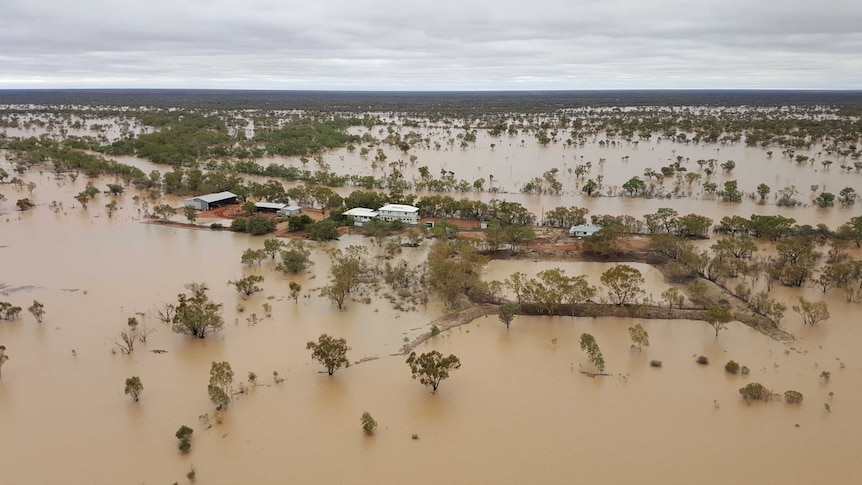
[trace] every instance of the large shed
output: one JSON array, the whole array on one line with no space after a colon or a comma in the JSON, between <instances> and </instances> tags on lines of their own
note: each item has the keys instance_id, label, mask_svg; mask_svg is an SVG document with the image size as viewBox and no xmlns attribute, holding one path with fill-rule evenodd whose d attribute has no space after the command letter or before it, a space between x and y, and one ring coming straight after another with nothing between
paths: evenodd
<instances>
[{"instance_id":1,"label":"large shed","mask_svg":"<svg viewBox=\"0 0 862 485\"><path fill-rule=\"evenodd\" d=\"M227 191L224 192L208 194L190 198L184 200L184 207L192 207L198 210L205 211L217 207L238 202L237 201L237 195Z\"/></svg>"},{"instance_id":2,"label":"large shed","mask_svg":"<svg viewBox=\"0 0 862 485\"><path fill-rule=\"evenodd\" d=\"M283 203L261 202L255 203L255 207L258 212L269 212L276 213L288 205Z\"/></svg>"},{"instance_id":3,"label":"large shed","mask_svg":"<svg viewBox=\"0 0 862 485\"><path fill-rule=\"evenodd\" d=\"M601 230L600 226L581 225L577 225L571 227L568 233L570 237L576 237L581 238L590 236Z\"/></svg>"},{"instance_id":4,"label":"large shed","mask_svg":"<svg viewBox=\"0 0 862 485\"><path fill-rule=\"evenodd\" d=\"M287 205L277 211L277 215L283 217L294 216L299 215L302 211L300 206L296 205Z\"/></svg>"}]
</instances>

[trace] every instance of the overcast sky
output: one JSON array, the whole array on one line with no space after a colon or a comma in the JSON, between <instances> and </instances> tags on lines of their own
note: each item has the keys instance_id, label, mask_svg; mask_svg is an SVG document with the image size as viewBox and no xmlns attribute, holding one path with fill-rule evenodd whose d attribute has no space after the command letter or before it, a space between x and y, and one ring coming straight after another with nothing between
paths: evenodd
<instances>
[{"instance_id":1,"label":"overcast sky","mask_svg":"<svg viewBox=\"0 0 862 485\"><path fill-rule=\"evenodd\" d=\"M391 90L721 88L765 88L862 89L862 0L715 0L710 2L678 0L426 0L421 2L406 0L114 0L0 0L0 88L206 88Z\"/></svg>"}]
</instances>

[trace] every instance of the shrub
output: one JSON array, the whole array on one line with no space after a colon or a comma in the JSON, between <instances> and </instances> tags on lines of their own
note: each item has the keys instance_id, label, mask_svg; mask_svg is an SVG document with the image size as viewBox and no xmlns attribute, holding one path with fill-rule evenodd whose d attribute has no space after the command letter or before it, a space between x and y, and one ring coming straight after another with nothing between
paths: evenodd
<instances>
[{"instance_id":1,"label":"shrub","mask_svg":"<svg viewBox=\"0 0 862 485\"><path fill-rule=\"evenodd\" d=\"M827 382L830 380L831 376L831 372L827 371L822 371L820 375L820 377L825 381L823 382Z\"/></svg>"},{"instance_id":2,"label":"shrub","mask_svg":"<svg viewBox=\"0 0 862 485\"><path fill-rule=\"evenodd\" d=\"M211 229L220 229L224 228L224 225L220 223L212 223L210 226Z\"/></svg>"},{"instance_id":3,"label":"shrub","mask_svg":"<svg viewBox=\"0 0 862 485\"><path fill-rule=\"evenodd\" d=\"M193 433L193 429L183 425L178 430L175 435L180 442L178 447L180 451L184 453L188 452L190 448L190 440Z\"/></svg>"},{"instance_id":4,"label":"shrub","mask_svg":"<svg viewBox=\"0 0 862 485\"><path fill-rule=\"evenodd\" d=\"M725 369L728 373L737 374L740 372L740 365L734 361L730 359L725 366Z\"/></svg>"},{"instance_id":5,"label":"shrub","mask_svg":"<svg viewBox=\"0 0 862 485\"><path fill-rule=\"evenodd\" d=\"M653 367L662 367L662 361L658 360L651 360L650 362L650 366Z\"/></svg>"},{"instance_id":6,"label":"shrub","mask_svg":"<svg viewBox=\"0 0 862 485\"><path fill-rule=\"evenodd\" d=\"M791 390L787 390L784 394L785 401L789 404L800 404L803 400L803 394L797 391Z\"/></svg>"},{"instance_id":7,"label":"shrub","mask_svg":"<svg viewBox=\"0 0 862 485\"><path fill-rule=\"evenodd\" d=\"M750 374L750 370L747 366L743 365L740 370L741 370L741 374L746 375Z\"/></svg>"},{"instance_id":8,"label":"shrub","mask_svg":"<svg viewBox=\"0 0 862 485\"><path fill-rule=\"evenodd\" d=\"M772 398L773 394L772 392L760 383L751 383L739 389L739 392L746 401L759 400L768 401Z\"/></svg>"},{"instance_id":9,"label":"shrub","mask_svg":"<svg viewBox=\"0 0 862 485\"><path fill-rule=\"evenodd\" d=\"M232 231L239 232L246 232L247 228L247 220L244 218L237 218L232 221L230 228Z\"/></svg>"},{"instance_id":10,"label":"shrub","mask_svg":"<svg viewBox=\"0 0 862 485\"><path fill-rule=\"evenodd\" d=\"M368 412L364 412L361 417L361 422L363 430L367 435L373 434L378 425L376 421Z\"/></svg>"},{"instance_id":11,"label":"shrub","mask_svg":"<svg viewBox=\"0 0 862 485\"><path fill-rule=\"evenodd\" d=\"M430 330L431 336L436 336L441 332L439 328L435 325L432 325Z\"/></svg>"},{"instance_id":12,"label":"shrub","mask_svg":"<svg viewBox=\"0 0 862 485\"><path fill-rule=\"evenodd\" d=\"M703 365L708 365L709 361L707 357L702 355L701 355L696 358L696 363Z\"/></svg>"}]
</instances>

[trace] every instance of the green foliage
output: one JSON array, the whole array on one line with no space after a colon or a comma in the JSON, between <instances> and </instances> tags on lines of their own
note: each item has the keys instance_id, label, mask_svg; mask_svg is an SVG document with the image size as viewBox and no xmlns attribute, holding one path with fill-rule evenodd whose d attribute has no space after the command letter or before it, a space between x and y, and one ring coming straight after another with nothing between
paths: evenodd
<instances>
[{"instance_id":1,"label":"green foliage","mask_svg":"<svg viewBox=\"0 0 862 485\"><path fill-rule=\"evenodd\" d=\"M292 232L304 230L313 224L314 224L314 220L307 215L303 214L296 216L290 216L288 219L288 230Z\"/></svg>"},{"instance_id":2,"label":"green foliage","mask_svg":"<svg viewBox=\"0 0 862 485\"><path fill-rule=\"evenodd\" d=\"M771 191L771 188L767 185L764 183L762 183L757 186L756 190L760 197L760 201L763 202L767 196Z\"/></svg>"},{"instance_id":3,"label":"green foliage","mask_svg":"<svg viewBox=\"0 0 862 485\"><path fill-rule=\"evenodd\" d=\"M7 354L6 356L6 347L2 345L0 345L0 377L2 377L2 368L5 362L10 359L9 358Z\"/></svg>"},{"instance_id":4,"label":"green foliage","mask_svg":"<svg viewBox=\"0 0 862 485\"><path fill-rule=\"evenodd\" d=\"M0 301L0 320L12 320L17 319L22 309L21 307L12 305L11 303L5 302Z\"/></svg>"},{"instance_id":5,"label":"green foliage","mask_svg":"<svg viewBox=\"0 0 862 485\"><path fill-rule=\"evenodd\" d=\"M153 213L161 217L166 221L177 214L177 210L167 204L161 204L153 207Z\"/></svg>"},{"instance_id":6,"label":"green foliage","mask_svg":"<svg viewBox=\"0 0 862 485\"><path fill-rule=\"evenodd\" d=\"M234 373L229 362L224 361L222 362L212 362L211 366L209 384L207 389L211 400L218 410L222 409L228 405L231 399L232 393L232 387L234 380Z\"/></svg>"},{"instance_id":7,"label":"green foliage","mask_svg":"<svg viewBox=\"0 0 862 485\"><path fill-rule=\"evenodd\" d=\"M584 225L587 221L586 217L589 213L589 209L572 206L573 207L557 207L544 213L543 225L555 227L567 228L576 225Z\"/></svg>"},{"instance_id":8,"label":"green foliage","mask_svg":"<svg viewBox=\"0 0 862 485\"><path fill-rule=\"evenodd\" d=\"M294 299L295 303L299 304L298 303L298 299L302 288L300 284L295 282L290 282L289 285L290 294L290 298Z\"/></svg>"},{"instance_id":9,"label":"green foliage","mask_svg":"<svg viewBox=\"0 0 862 485\"><path fill-rule=\"evenodd\" d=\"M520 307L517 303L507 302L499 307L498 316L501 322L504 323L507 329L509 328L516 315L521 311Z\"/></svg>"},{"instance_id":10,"label":"green foliage","mask_svg":"<svg viewBox=\"0 0 862 485\"><path fill-rule=\"evenodd\" d=\"M818 302L810 301L800 296L798 300L800 305L793 305L792 309L802 317L804 324L813 326L822 321L827 320L830 316L827 304L822 301Z\"/></svg>"},{"instance_id":11,"label":"green foliage","mask_svg":"<svg viewBox=\"0 0 862 485\"><path fill-rule=\"evenodd\" d=\"M327 148L335 148L358 142L360 137L347 134L346 130L353 122L343 117L321 122L306 120L299 120L293 121L278 129L263 129L255 132L255 141L265 144L268 154L287 156L310 155L321 152Z\"/></svg>"},{"instance_id":12,"label":"green foliage","mask_svg":"<svg viewBox=\"0 0 862 485\"><path fill-rule=\"evenodd\" d=\"M645 293L642 289L645 281L640 271L628 265L623 264L617 265L603 273L600 278L601 283L605 286L612 302L620 306L637 301L637 297Z\"/></svg>"},{"instance_id":13,"label":"green foliage","mask_svg":"<svg viewBox=\"0 0 862 485\"><path fill-rule=\"evenodd\" d=\"M143 386L141 380L138 376L134 376L126 379L125 382L125 394L131 396L136 402L139 401L139 396L143 389Z\"/></svg>"},{"instance_id":14,"label":"green foliage","mask_svg":"<svg viewBox=\"0 0 862 485\"><path fill-rule=\"evenodd\" d=\"M750 383L739 389L739 392L746 401L749 402L755 400L770 401L774 395L774 393L760 383Z\"/></svg>"},{"instance_id":15,"label":"green foliage","mask_svg":"<svg viewBox=\"0 0 862 485\"><path fill-rule=\"evenodd\" d=\"M183 293L178 294L178 304L172 320L172 328L174 332L193 336L203 339L208 334L219 330L224 326L224 321L221 315L222 305L212 302L206 294L208 287L203 283L190 283L184 286L189 291L190 295Z\"/></svg>"},{"instance_id":16,"label":"green foliage","mask_svg":"<svg viewBox=\"0 0 862 485\"><path fill-rule=\"evenodd\" d=\"M724 188L719 194L722 198L723 201L737 203L741 202L742 198L742 194L738 188L738 184L736 180L732 180L724 183Z\"/></svg>"},{"instance_id":17,"label":"green foliage","mask_svg":"<svg viewBox=\"0 0 862 485\"><path fill-rule=\"evenodd\" d=\"M379 424L377 422L367 411L362 413L361 419L361 423L363 431L368 435L372 435Z\"/></svg>"},{"instance_id":18,"label":"green foliage","mask_svg":"<svg viewBox=\"0 0 862 485\"><path fill-rule=\"evenodd\" d=\"M800 404L803 400L803 394L797 391L791 390L787 390L784 394L785 401L789 404Z\"/></svg>"},{"instance_id":19,"label":"green foliage","mask_svg":"<svg viewBox=\"0 0 862 485\"><path fill-rule=\"evenodd\" d=\"M186 453L189 451L191 446L190 443L193 433L193 429L184 425L182 425L175 434L176 438L180 441L178 447L181 452Z\"/></svg>"},{"instance_id":20,"label":"green foliage","mask_svg":"<svg viewBox=\"0 0 862 485\"><path fill-rule=\"evenodd\" d=\"M45 312L43 304L35 300L34 300L32 305L26 309L30 312L38 323L42 323Z\"/></svg>"},{"instance_id":21,"label":"green foliage","mask_svg":"<svg viewBox=\"0 0 862 485\"><path fill-rule=\"evenodd\" d=\"M595 339L591 334L583 333L580 337L580 348L587 352L588 358L593 365L597 368L599 372L603 372L605 368L605 363L603 356Z\"/></svg>"},{"instance_id":22,"label":"green foliage","mask_svg":"<svg viewBox=\"0 0 862 485\"><path fill-rule=\"evenodd\" d=\"M241 257L241 262L246 265L250 267L256 264L260 267L260 263L266 258L266 252L261 249L253 249L249 248L244 251Z\"/></svg>"},{"instance_id":23,"label":"green foliage","mask_svg":"<svg viewBox=\"0 0 862 485\"><path fill-rule=\"evenodd\" d=\"M337 239L339 236L336 223L330 219L325 220L314 223L308 227L309 234L311 238L317 241L324 241Z\"/></svg>"},{"instance_id":24,"label":"green foliage","mask_svg":"<svg viewBox=\"0 0 862 485\"><path fill-rule=\"evenodd\" d=\"M345 299L350 292L359 286L366 268L365 257L365 249L358 246L350 246L344 251L336 250L331 253L332 265L330 269L331 282L320 289L320 294L338 305L338 309L343 309Z\"/></svg>"},{"instance_id":25,"label":"green foliage","mask_svg":"<svg viewBox=\"0 0 862 485\"><path fill-rule=\"evenodd\" d=\"M726 372L733 374L738 374L740 371L740 364L732 360L731 360L726 363L725 368Z\"/></svg>"},{"instance_id":26,"label":"green foliage","mask_svg":"<svg viewBox=\"0 0 862 485\"><path fill-rule=\"evenodd\" d=\"M335 371L343 367L349 366L349 361L345 355L349 349L345 338L336 339L326 334L322 334L316 342L311 341L307 342L306 348L312 351L312 358L318 361L326 368L329 375L333 375Z\"/></svg>"},{"instance_id":27,"label":"green foliage","mask_svg":"<svg viewBox=\"0 0 862 485\"><path fill-rule=\"evenodd\" d=\"M432 245L429 251L426 264L428 271L427 279L429 287L437 293L443 301L447 308L452 309L458 306L459 300L477 286L480 280L482 270L487 262L487 258L477 253L475 249L467 243L459 240L452 241L438 241Z\"/></svg>"},{"instance_id":28,"label":"green foliage","mask_svg":"<svg viewBox=\"0 0 862 485\"><path fill-rule=\"evenodd\" d=\"M445 358L440 352L434 350L417 356L415 352L411 352L406 361L411 370L413 379L418 379L423 385L430 386L435 393L440 383L445 379L449 377L451 371L461 368L461 362L455 355L451 354Z\"/></svg>"},{"instance_id":29,"label":"green foliage","mask_svg":"<svg viewBox=\"0 0 862 485\"><path fill-rule=\"evenodd\" d=\"M430 329L430 333L432 337L435 336L439 335L441 331L437 325L432 325Z\"/></svg>"},{"instance_id":30,"label":"green foliage","mask_svg":"<svg viewBox=\"0 0 862 485\"><path fill-rule=\"evenodd\" d=\"M834 194L827 192L821 192L814 200L815 204L822 208L830 207L834 205L835 199L836 198Z\"/></svg>"},{"instance_id":31,"label":"green foliage","mask_svg":"<svg viewBox=\"0 0 862 485\"><path fill-rule=\"evenodd\" d=\"M629 335L633 343L632 348L635 348L639 351L641 351L643 347L649 347L649 336L647 331L643 328L641 324L637 324L633 326L628 328Z\"/></svg>"},{"instance_id":32,"label":"green foliage","mask_svg":"<svg viewBox=\"0 0 862 485\"><path fill-rule=\"evenodd\" d=\"M646 191L646 184L638 176L633 177L622 185L622 188L630 194L628 195L635 196L642 193Z\"/></svg>"},{"instance_id":33,"label":"green foliage","mask_svg":"<svg viewBox=\"0 0 862 485\"><path fill-rule=\"evenodd\" d=\"M707 309L706 316L706 320L709 325L713 327L717 338L720 330L726 329L727 325L732 319L730 311L727 307L719 306L711 306Z\"/></svg>"},{"instance_id":34,"label":"green foliage","mask_svg":"<svg viewBox=\"0 0 862 485\"><path fill-rule=\"evenodd\" d=\"M276 265L276 270L288 273L298 273L305 270L311 263L310 256L311 252L301 240L293 240L287 245L287 249L281 252L281 262Z\"/></svg>"},{"instance_id":35,"label":"green foliage","mask_svg":"<svg viewBox=\"0 0 862 485\"><path fill-rule=\"evenodd\" d=\"M283 248L287 245L283 240L275 238L269 238L264 241L264 252L274 259L276 254Z\"/></svg>"},{"instance_id":36,"label":"green foliage","mask_svg":"<svg viewBox=\"0 0 862 485\"><path fill-rule=\"evenodd\" d=\"M197 219L197 215L198 211L195 207L189 206L184 206L184 214L186 218L190 223L194 224Z\"/></svg>"},{"instance_id":37,"label":"green foliage","mask_svg":"<svg viewBox=\"0 0 862 485\"><path fill-rule=\"evenodd\" d=\"M262 291L262 288L258 284L264 282L264 277L261 275L249 275L234 281L228 281L228 285L233 285L238 292L247 297L254 293Z\"/></svg>"}]
</instances>

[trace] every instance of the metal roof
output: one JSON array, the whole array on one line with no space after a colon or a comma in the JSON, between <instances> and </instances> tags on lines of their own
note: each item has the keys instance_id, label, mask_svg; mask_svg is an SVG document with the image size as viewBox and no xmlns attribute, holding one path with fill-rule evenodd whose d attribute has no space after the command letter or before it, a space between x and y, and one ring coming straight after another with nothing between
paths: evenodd
<instances>
[{"instance_id":1,"label":"metal roof","mask_svg":"<svg viewBox=\"0 0 862 485\"><path fill-rule=\"evenodd\" d=\"M603 228L599 226L587 225L578 225L570 227L570 232L597 232Z\"/></svg>"},{"instance_id":2,"label":"metal roof","mask_svg":"<svg viewBox=\"0 0 862 485\"><path fill-rule=\"evenodd\" d=\"M362 217L368 217L370 218L377 217L378 212L367 208L357 207L346 211L341 214L347 216Z\"/></svg>"},{"instance_id":3,"label":"metal roof","mask_svg":"<svg viewBox=\"0 0 862 485\"><path fill-rule=\"evenodd\" d=\"M416 207L408 205L396 204L388 204L378 209L379 211L383 211L410 212L418 212L419 209Z\"/></svg>"},{"instance_id":4,"label":"metal roof","mask_svg":"<svg viewBox=\"0 0 862 485\"><path fill-rule=\"evenodd\" d=\"M258 202L254 205L259 208L274 209L278 210L283 208L287 205L282 203L262 202Z\"/></svg>"},{"instance_id":5,"label":"metal roof","mask_svg":"<svg viewBox=\"0 0 862 485\"><path fill-rule=\"evenodd\" d=\"M217 202L219 201L237 197L237 195L231 192L225 191L226 192L213 193L194 197L186 200L200 200L209 203Z\"/></svg>"}]
</instances>

